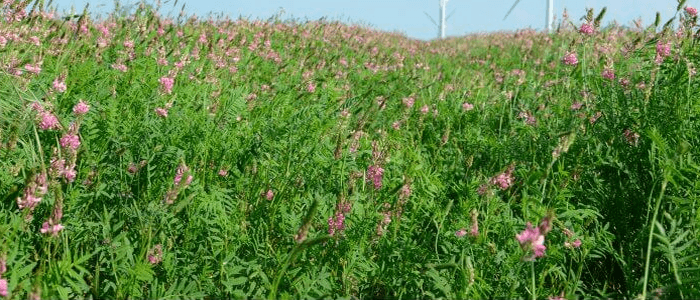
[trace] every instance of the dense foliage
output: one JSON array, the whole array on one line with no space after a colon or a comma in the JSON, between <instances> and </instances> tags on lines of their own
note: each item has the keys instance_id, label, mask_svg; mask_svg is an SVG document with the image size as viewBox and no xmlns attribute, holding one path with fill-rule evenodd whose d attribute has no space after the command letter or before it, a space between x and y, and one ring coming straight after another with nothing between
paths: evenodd
<instances>
[{"instance_id":1,"label":"dense foliage","mask_svg":"<svg viewBox=\"0 0 700 300\"><path fill-rule=\"evenodd\" d=\"M3 1L0 30L0 296L12 298L334 298L589 298L700 298L700 163L700 95L697 11L679 2L675 22L635 27L601 26L602 13L587 12L580 23L566 19L550 34L526 30L476 35L425 42L340 22L279 20L260 21L161 17L148 5L98 21L87 14L58 17L36 2Z\"/></svg>"}]
</instances>

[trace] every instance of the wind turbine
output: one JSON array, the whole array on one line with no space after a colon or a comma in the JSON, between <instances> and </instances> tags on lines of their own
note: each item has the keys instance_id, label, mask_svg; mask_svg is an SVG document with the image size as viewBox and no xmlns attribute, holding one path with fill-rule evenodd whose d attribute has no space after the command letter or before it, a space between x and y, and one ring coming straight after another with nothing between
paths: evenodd
<instances>
[{"instance_id":1,"label":"wind turbine","mask_svg":"<svg viewBox=\"0 0 700 300\"><path fill-rule=\"evenodd\" d=\"M430 19L433 23L433 24L438 25L438 38L444 39L446 34L446 20L450 17L446 15L446 5L449 0L439 0L439 4L440 8L439 14L440 20L439 25L426 13L425 13Z\"/></svg>"},{"instance_id":2,"label":"wind turbine","mask_svg":"<svg viewBox=\"0 0 700 300\"><path fill-rule=\"evenodd\" d=\"M545 27L548 33L552 31L553 19L553 0L546 0L547 4L546 16L545 23ZM504 21L507 17L513 10L520 1L521 0L516 0L504 18Z\"/></svg>"}]
</instances>

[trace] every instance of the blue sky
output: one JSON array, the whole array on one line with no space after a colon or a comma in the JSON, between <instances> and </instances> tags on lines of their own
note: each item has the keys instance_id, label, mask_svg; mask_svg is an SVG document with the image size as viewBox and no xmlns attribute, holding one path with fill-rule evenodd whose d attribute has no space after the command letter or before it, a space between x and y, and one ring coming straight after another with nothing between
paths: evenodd
<instances>
[{"instance_id":1,"label":"blue sky","mask_svg":"<svg viewBox=\"0 0 700 300\"><path fill-rule=\"evenodd\" d=\"M179 14L182 4L186 3L185 11L189 15L206 16L210 13L220 13L235 18L242 16L251 20L258 19L265 20L277 14L283 19L314 20L324 17L328 19L364 25L384 31L401 32L412 38L427 40L437 37L437 27L426 15L430 15L436 22L438 18L439 0L348 0L344 1L322 0L238 0L225 1L205 0L178 0L177 7L173 7L175 0L163 1L161 13L175 15ZM447 4L447 13L451 15L447 22L447 36L457 36L473 33L530 28L540 30L544 27L546 0L522 0L505 21L502 19L515 0L450 0ZM614 20L623 25L631 25L634 19L641 18L646 26L653 22L657 11L661 13L663 23L674 16L677 0L554 0L554 8L556 20L560 19L565 8L571 18L577 24L588 8L593 8L598 11L607 5L608 11L603 21L605 25ZM89 1L92 13L105 15L113 10L114 1L94 0L54 0L52 5L60 12L69 12L73 6L76 11L81 11ZM689 0L686 5L700 8L700 0ZM132 0L121 0L122 6L139 2Z\"/></svg>"}]
</instances>

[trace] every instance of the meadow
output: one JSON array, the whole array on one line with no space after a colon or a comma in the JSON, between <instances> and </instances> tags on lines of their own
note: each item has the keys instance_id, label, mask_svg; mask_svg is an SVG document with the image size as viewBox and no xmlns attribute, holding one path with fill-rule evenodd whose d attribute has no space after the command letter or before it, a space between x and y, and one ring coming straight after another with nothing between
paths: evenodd
<instances>
[{"instance_id":1,"label":"meadow","mask_svg":"<svg viewBox=\"0 0 700 300\"><path fill-rule=\"evenodd\" d=\"M10 299L178 299L182 298L287 299L586 299L700 299L700 134L699 27L696 9L679 0L674 18L624 26L606 20L604 7L564 16L553 33L525 29L424 41L363 26L327 20L254 20L188 16L160 16L153 5L143 4L131 11L118 10L104 18L92 18L89 12L59 16L40 1L5 0L0 6L0 297Z\"/></svg>"}]
</instances>

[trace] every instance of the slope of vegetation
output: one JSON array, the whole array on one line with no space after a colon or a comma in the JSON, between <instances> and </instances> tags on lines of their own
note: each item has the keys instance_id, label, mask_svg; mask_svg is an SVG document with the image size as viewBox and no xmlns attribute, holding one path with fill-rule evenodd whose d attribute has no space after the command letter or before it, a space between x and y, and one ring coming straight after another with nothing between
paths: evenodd
<instances>
[{"instance_id":1,"label":"slope of vegetation","mask_svg":"<svg viewBox=\"0 0 700 300\"><path fill-rule=\"evenodd\" d=\"M338 22L260 21L161 17L145 4L129 15L114 14L103 20L92 19L88 13L58 18L38 2L4 1L0 29L0 283L0 296L11 298L291 298L451 298L700 298L700 287L700 177L700 118L700 95L697 11L679 2L675 22L632 28L600 25L604 12L588 11L580 24L565 19L551 35L528 30L477 35L426 42Z\"/></svg>"}]
</instances>

